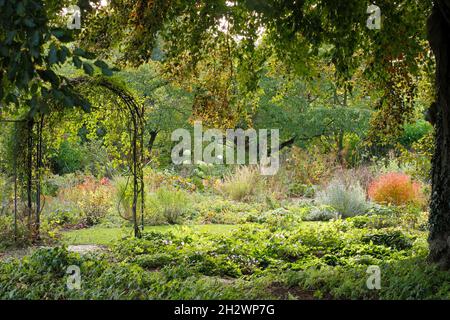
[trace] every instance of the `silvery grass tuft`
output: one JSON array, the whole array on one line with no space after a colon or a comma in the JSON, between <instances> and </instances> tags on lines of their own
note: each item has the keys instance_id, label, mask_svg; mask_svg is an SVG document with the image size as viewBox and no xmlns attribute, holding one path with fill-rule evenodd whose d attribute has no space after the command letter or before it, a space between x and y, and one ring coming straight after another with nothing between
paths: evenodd
<instances>
[{"instance_id":1,"label":"silvery grass tuft","mask_svg":"<svg viewBox=\"0 0 450 320\"><path fill-rule=\"evenodd\" d=\"M322 205L320 206L311 208L310 212L304 217L305 222L306 221L329 221L333 219L339 219L339 213L333 207L326 205Z\"/></svg>"},{"instance_id":2,"label":"silvery grass tuft","mask_svg":"<svg viewBox=\"0 0 450 320\"><path fill-rule=\"evenodd\" d=\"M358 182L351 184L346 184L339 179L334 178L325 189L317 194L316 199L316 203L333 207L343 218L364 214L368 211L369 205L366 199L366 195L364 190Z\"/></svg>"}]
</instances>

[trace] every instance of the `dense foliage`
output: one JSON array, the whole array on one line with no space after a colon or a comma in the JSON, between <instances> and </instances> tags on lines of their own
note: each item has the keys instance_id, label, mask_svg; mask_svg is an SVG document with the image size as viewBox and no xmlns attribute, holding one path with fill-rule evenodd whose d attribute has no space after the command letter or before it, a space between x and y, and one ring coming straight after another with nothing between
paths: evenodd
<instances>
[{"instance_id":1,"label":"dense foliage","mask_svg":"<svg viewBox=\"0 0 450 320\"><path fill-rule=\"evenodd\" d=\"M449 218L450 177L448 118L448 61L450 25L447 18L448 1L376 0L381 10L381 29L368 28L368 1L298 0L294 1L212 0L114 0L108 1L0 0L0 269L0 298L5 299L308 299L351 298L374 299L450 299L449 275L431 262L450 268ZM259 142L258 147L280 158L280 169L273 175L261 175L261 153L254 164L245 154L240 165L204 162L204 158L179 164L172 161L175 148L174 133L179 128L192 135L199 121L207 131L279 129L280 150ZM82 276L81 290L70 290L67 285L69 266L79 266ZM80 29L67 27L68 6L77 5L81 11ZM372 290L367 286L368 267L381 269L381 289ZM238 139L225 136L214 141L228 150L241 145ZM208 142L189 141L181 153L189 157ZM247 153L251 149L250 138L241 144ZM438 85L432 83L436 70Z\"/></svg>"},{"instance_id":2,"label":"dense foliage","mask_svg":"<svg viewBox=\"0 0 450 320\"><path fill-rule=\"evenodd\" d=\"M421 299L448 298L448 274L426 265L423 260L427 253L425 234L423 229L424 218L413 212L408 213L413 222L396 217L394 213L351 218L344 221L307 223L296 217L298 213L291 212L283 215L274 214L273 218L264 223L245 225L227 233L218 235L182 230L171 232L146 232L142 239L126 238L115 243L111 254L102 254L95 256L69 253L66 248L41 249L21 262L13 261L1 265L0 277L1 281L0 294L1 298L88 299L132 299L165 298L174 299L291 298L299 297L320 298L346 298ZM376 264L380 266L382 274L382 289L378 291L366 289L366 267ZM68 290L66 286L67 276L65 272L68 265L80 265L82 280L82 290Z\"/></svg>"}]
</instances>

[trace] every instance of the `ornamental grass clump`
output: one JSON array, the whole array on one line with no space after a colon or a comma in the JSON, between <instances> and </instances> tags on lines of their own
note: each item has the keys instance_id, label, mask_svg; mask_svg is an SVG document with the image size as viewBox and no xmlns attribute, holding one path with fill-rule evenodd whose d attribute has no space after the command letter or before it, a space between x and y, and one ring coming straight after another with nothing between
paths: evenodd
<instances>
[{"instance_id":1,"label":"ornamental grass clump","mask_svg":"<svg viewBox=\"0 0 450 320\"><path fill-rule=\"evenodd\" d=\"M315 200L318 204L331 206L333 208L344 218L350 217L363 214L367 212L369 206L366 200L366 195L364 190L358 182L352 184L346 183L335 177L324 190L318 193Z\"/></svg>"}]
</instances>

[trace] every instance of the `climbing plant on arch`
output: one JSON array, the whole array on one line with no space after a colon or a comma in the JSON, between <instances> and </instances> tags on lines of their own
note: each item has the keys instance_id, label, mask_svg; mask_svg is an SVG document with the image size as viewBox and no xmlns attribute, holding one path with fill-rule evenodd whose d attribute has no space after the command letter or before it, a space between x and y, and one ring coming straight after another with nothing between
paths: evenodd
<instances>
[{"instance_id":1,"label":"climbing plant on arch","mask_svg":"<svg viewBox=\"0 0 450 320\"><path fill-rule=\"evenodd\" d=\"M145 148L143 140L145 124L145 108L129 90L119 83L105 77L80 77L72 79L67 79L67 84L90 104L89 112L77 108L71 110L52 101L41 101L47 104L47 114L40 113L30 117L16 117L19 119L0 119L4 123L8 122L14 125L12 132L14 144L12 148L10 163L14 168L14 214L16 222L22 204L32 240L39 240L40 215L45 204L42 195L41 183L45 162L45 154L50 144L57 143L57 135L55 131L59 124L64 123L64 131L71 130L76 131L88 122L96 124L102 119L109 124L107 129L111 132L110 138L104 141L108 149L118 152L126 160L120 163L128 168L128 184L132 186L131 204L131 217L125 217L133 223L135 236L140 237L143 228L144 200L144 185L143 172ZM120 201L127 201L124 194ZM52 132L49 139L48 132Z\"/></svg>"},{"instance_id":2,"label":"climbing plant on arch","mask_svg":"<svg viewBox=\"0 0 450 320\"><path fill-rule=\"evenodd\" d=\"M131 219L134 227L134 233L136 237L140 236L139 222L143 230L144 200L144 188L143 170L145 155L144 137L145 123L145 110L144 105L137 100L130 91L120 84L110 79L103 77L79 77L70 80L69 84L78 89L87 99L100 98L96 103L92 102L92 108L91 113L101 113L107 117L114 113L119 115L118 122L123 121L127 123L116 123L116 125L125 125L128 129L129 136L128 155L128 166L133 188L132 201L131 207L132 215ZM115 106L104 107L105 100L110 100ZM109 147L115 147L110 141ZM109 96L112 92L113 96ZM122 197L121 201L125 201Z\"/></svg>"}]
</instances>

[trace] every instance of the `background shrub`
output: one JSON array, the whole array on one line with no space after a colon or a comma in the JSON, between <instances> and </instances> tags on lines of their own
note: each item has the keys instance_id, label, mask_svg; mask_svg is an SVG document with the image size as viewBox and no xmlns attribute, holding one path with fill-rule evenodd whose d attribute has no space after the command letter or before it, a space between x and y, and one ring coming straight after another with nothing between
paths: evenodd
<instances>
[{"instance_id":1,"label":"background shrub","mask_svg":"<svg viewBox=\"0 0 450 320\"><path fill-rule=\"evenodd\" d=\"M244 221L249 214L259 215L263 209L264 204L250 204L241 202L237 202L225 199L219 196L212 197L196 195L193 199L192 209L193 215L198 223L205 224L235 224Z\"/></svg>"},{"instance_id":2,"label":"background shrub","mask_svg":"<svg viewBox=\"0 0 450 320\"><path fill-rule=\"evenodd\" d=\"M83 147L77 143L67 140L62 142L57 152L56 156L51 159L53 171L59 174L73 173L77 171L82 171L87 163L87 157Z\"/></svg>"},{"instance_id":3,"label":"background shrub","mask_svg":"<svg viewBox=\"0 0 450 320\"><path fill-rule=\"evenodd\" d=\"M27 227L20 218L17 222L17 230L16 239L13 237L15 236L14 229L14 221L12 216L3 214L4 215L0 215L0 249L1 249L15 245L29 245L29 236Z\"/></svg>"},{"instance_id":4,"label":"background shrub","mask_svg":"<svg viewBox=\"0 0 450 320\"><path fill-rule=\"evenodd\" d=\"M83 215L81 211L77 207L72 205L72 206L57 202L49 204L49 208L45 208L45 214L43 214L43 220L50 226L54 227L61 226L65 226L77 224L81 224L81 220Z\"/></svg>"},{"instance_id":5,"label":"background shrub","mask_svg":"<svg viewBox=\"0 0 450 320\"><path fill-rule=\"evenodd\" d=\"M333 154L326 154L320 151L318 147L312 147L308 150L302 149L298 147L294 146L286 161L286 169L290 174L291 180L295 183L307 185L316 185L328 180L332 176L333 172L336 167L336 156Z\"/></svg>"},{"instance_id":6,"label":"background shrub","mask_svg":"<svg viewBox=\"0 0 450 320\"><path fill-rule=\"evenodd\" d=\"M435 139L434 130L432 130L429 132L419 140L413 143L412 144L410 149L405 148L401 151L400 160L408 165L407 168L409 168L405 172L415 179L428 183L431 181L431 162L435 144Z\"/></svg>"},{"instance_id":7,"label":"background shrub","mask_svg":"<svg viewBox=\"0 0 450 320\"><path fill-rule=\"evenodd\" d=\"M55 200L70 206L73 205L80 209L82 217L83 223L89 226L99 223L101 219L107 215L112 206L112 195L110 181L106 178L99 180L89 177L85 177L84 182L74 187L61 189L58 193L58 195Z\"/></svg>"},{"instance_id":8,"label":"background shrub","mask_svg":"<svg viewBox=\"0 0 450 320\"><path fill-rule=\"evenodd\" d=\"M421 187L419 183L412 181L409 175L403 173L393 172L381 176L374 180L369 187L368 193L371 200L381 204L385 204L404 205L408 204L423 205L424 201L424 196L421 190Z\"/></svg>"},{"instance_id":9,"label":"background shrub","mask_svg":"<svg viewBox=\"0 0 450 320\"><path fill-rule=\"evenodd\" d=\"M365 192L367 192L368 188L375 177L370 167L366 166L359 166L359 167L348 169L339 169L335 171L334 175L334 179L337 179L344 183L347 187L358 182Z\"/></svg>"},{"instance_id":10,"label":"background shrub","mask_svg":"<svg viewBox=\"0 0 450 320\"><path fill-rule=\"evenodd\" d=\"M387 247L390 247L397 250L403 250L408 249L412 247L412 241L409 237L405 235L399 230L394 230L392 231L381 231L371 234L365 235L362 239L362 243L371 243L377 245L383 245Z\"/></svg>"},{"instance_id":11,"label":"background shrub","mask_svg":"<svg viewBox=\"0 0 450 320\"><path fill-rule=\"evenodd\" d=\"M399 142L406 148L410 149L414 143L420 140L434 130L432 126L427 120L420 119L414 123L404 125L404 130L402 136L399 138Z\"/></svg>"},{"instance_id":12,"label":"background shrub","mask_svg":"<svg viewBox=\"0 0 450 320\"><path fill-rule=\"evenodd\" d=\"M293 182L295 183L290 184L288 192L289 196L299 196L307 198L313 198L315 194L316 190L315 186L297 183Z\"/></svg>"}]
</instances>

